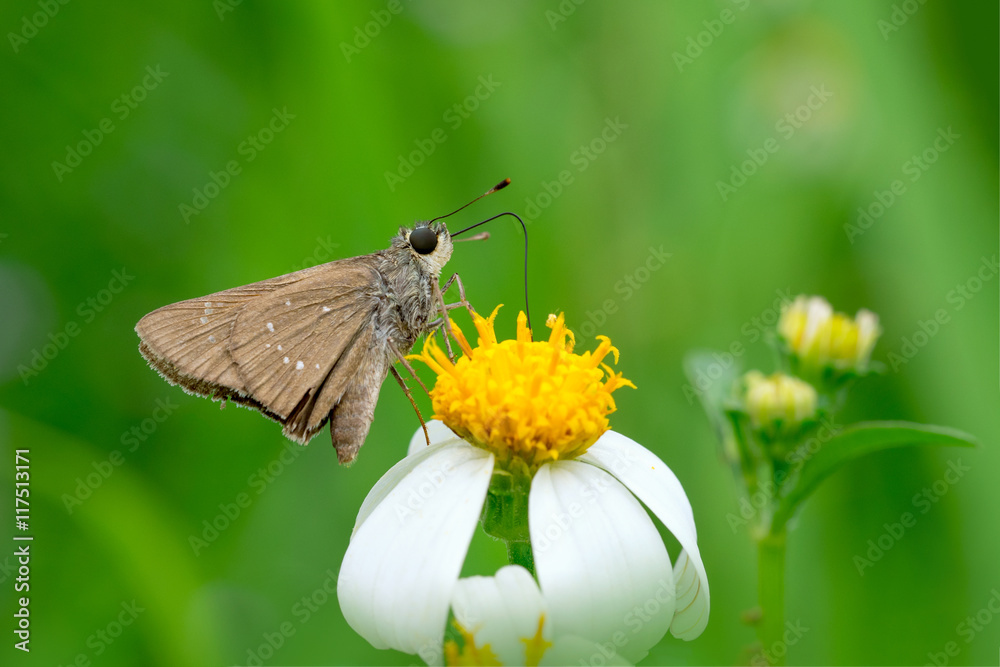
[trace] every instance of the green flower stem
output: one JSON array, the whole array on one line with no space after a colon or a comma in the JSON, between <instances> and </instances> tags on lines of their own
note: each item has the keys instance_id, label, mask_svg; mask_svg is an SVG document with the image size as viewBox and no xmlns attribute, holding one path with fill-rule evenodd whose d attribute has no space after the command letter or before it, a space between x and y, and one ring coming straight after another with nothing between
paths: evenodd
<instances>
[{"instance_id":1,"label":"green flower stem","mask_svg":"<svg viewBox=\"0 0 1000 667\"><path fill-rule=\"evenodd\" d=\"M508 560L510 564L522 566L535 576L533 553L530 542L522 541L512 541L507 542Z\"/></svg>"},{"instance_id":2,"label":"green flower stem","mask_svg":"<svg viewBox=\"0 0 1000 667\"><path fill-rule=\"evenodd\" d=\"M785 622L784 615L784 591L786 538L787 534L782 528L779 533L769 532L758 540L758 597L762 615L758 628L758 638L769 660L771 665L783 665L787 650L774 651L774 648L782 643Z\"/></svg>"},{"instance_id":3,"label":"green flower stem","mask_svg":"<svg viewBox=\"0 0 1000 667\"><path fill-rule=\"evenodd\" d=\"M512 473L505 470L496 470L491 481L482 516L483 529L489 535L506 543L509 563L524 566L534 577L535 571L528 522L528 502L530 487L530 475L523 471Z\"/></svg>"},{"instance_id":4,"label":"green flower stem","mask_svg":"<svg viewBox=\"0 0 1000 667\"><path fill-rule=\"evenodd\" d=\"M732 428L732 446L738 453L739 458L738 465L743 478L748 496L752 497L758 491L757 480L757 471L758 463L748 444L749 438L742 414L736 411L726 412Z\"/></svg>"}]
</instances>

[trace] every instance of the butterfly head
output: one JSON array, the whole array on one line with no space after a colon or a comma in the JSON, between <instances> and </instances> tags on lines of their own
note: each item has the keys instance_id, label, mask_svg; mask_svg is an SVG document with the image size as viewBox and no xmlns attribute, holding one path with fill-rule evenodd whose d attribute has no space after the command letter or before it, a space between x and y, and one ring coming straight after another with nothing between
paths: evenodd
<instances>
[{"instance_id":1,"label":"butterfly head","mask_svg":"<svg viewBox=\"0 0 1000 667\"><path fill-rule=\"evenodd\" d=\"M453 248L451 237L444 222L418 222L413 229L401 228L398 239L405 248L412 254L416 261L422 264L433 275L438 276L451 256Z\"/></svg>"}]
</instances>

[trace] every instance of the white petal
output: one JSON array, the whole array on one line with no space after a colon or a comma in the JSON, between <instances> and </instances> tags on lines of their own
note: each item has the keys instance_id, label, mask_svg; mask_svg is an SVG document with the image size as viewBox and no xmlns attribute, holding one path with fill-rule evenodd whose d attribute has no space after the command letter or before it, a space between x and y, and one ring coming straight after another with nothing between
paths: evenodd
<instances>
[{"instance_id":1,"label":"white petal","mask_svg":"<svg viewBox=\"0 0 1000 667\"><path fill-rule=\"evenodd\" d=\"M823 335L827 339L819 341L820 349L824 354L828 353L829 337L832 332L828 324L833 315L833 308L824 298L817 296L812 296L807 302L807 315L805 327L799 346L799 352L808 352L813 346L818 336Z\"/></svg>"},{"instance_id":2,"label":"white petal","mask_svg":"<svg viewBox=\"0 0 1000 667\"><path fill-rule=\"evenodd\" d=\"M693 556L686 550L682 550L674 566L674 574L677 602L677 611L671 625L671 634L680 639L691 640L701 635L708 623L710 605L707 578L703 578L704 570L697 550Z\"/></svg>"},{"instance_id":3,"label":"white petal","mask_svg":"<svg viewBox=\"0 0 1000 667\"><path fill-rule=\"evenodd\" d=\"M431 446L460 439L449 427L439 420L431 420L425 422ZM418 428L412 437L408 447L407 456L409 456L428 447L423 428Z\"/></svg>"},{"instance_id":4,"label":"white petal","mask_svg":"<svg viewBox=\"0 0 1000 667\"><path fill-rule=\"evenodd\" d=\"M433 448L425 454L404 459L397 467L405 465L410 471L396 486L385 492L353 535L342 564L338 584L338 598L345 618L354 630L377 648L391 648L420 656L427 662L439 661L444 630L451 598L485 499L493 468L493 455L462 442Z\"/></svg>"},{"instance_id":5,"label":"white petal","mask_svg":"<svg viewBox=\"0 0 1000 667\"><path fill-rule=\"evenodd\" d=\"M611 473L645 504L680 542L683 550L675 566L675 576L685 573L686 579L676 579L678 601L676 614L671 627L671 633L678 638L689 640L699 636L707 624L710 606L709 584L697 543L697 536L693 513L688 499L678 479L665 463L654 454L634 441L614 431L608 431L579 458Z\"/></svg>"},{"instance_id":6,"label":"white petal","mask_svg":"<svg viewBox=\"0 0 1000 667\"><path fill-rule=\"evenodd\" d=\"M546 609L545 601L534 579L522 566L510 565L500 569L494 577L480 576L458 580L452 605L456 620L468 631L473 632L477 648L488 644L502 665L524 665L527 659L525 641L533 638L537 635L539 621L544 613L543 639L553 643L543 654L540 664L557 666L575 664L582 660L589 664L601 664L607 667L632 665L617 654L612 643L602 647L592 641L571 635L553 637L552 624Z\"/></svg>"},{"instance_id":7,"label":"white petal","mask_svg":"<svg viewBox=\"0 0 1000 667\"><path fill-rule=\"evenodd\" d=\"M479 576L462 579L457 584L452 602L452 607L457 621L468 631L473 632L478 648L487 643L503 665L521 665L526 663L526 645L521 639L534 637L537 632L539 620L545 609L541 593L530 573L522 567L509 565L502 568L493 577Z\"/></svg>"},{"instance_id":8,"label":"white petal","mask_svg":"<svg viewBox=\"0 0 1000 667\"><path fill-rule=\"evenodd\" d=\"M614 645L610 642L603 645L575 636L560 636L555 638L553 645L544 654L539 664L544 667L564 667L568 665L600 665L604 667L632 667L633 663L625 659L621 654L617 653Z\"/></svg>"},{"instance_id":9,"label":"white petal","mask_svg":"<svg viewBox=\"0 0 1000 667\"><path fill-rule=\"evenodd\" d=\"M552 619L554 636L577 635L597 643L615 642L622 657L637 662L664 636L672 619L675 603L673 577L669 556L656 528L646 511L621 483L600 468L577 461L561 461L542 466L533 478L529 499L529 526L537 576Z\"/></svg>"},{"instance_id":10,"label":"white petal","mask_svg":"<svg viewBox=\"0 0 1000 667\"><path fill-rule=\"evenodd\" d=\"M446 446L452 448L471 448L471 445L457 439L439 442L429 447L425 445L414 454L410 455L398 462L372 487L360 508L352 534L354 535L376 506L383 501L386 495L391 491L418 465Z\"/></svg>"},{"instance_id":11,"label":"white petal","mask_svg":"<svg viewBox=\"0 0 1000 667\"><path fill-rule=\"evenodd\" d=\"M857 353L855 362L863 367L868 363L872 349L881 332L878 324L879 320L877 315L865 309L862 309L857 312L855 320L858 326L857 341Z\"/></svg>"}]
</instances>

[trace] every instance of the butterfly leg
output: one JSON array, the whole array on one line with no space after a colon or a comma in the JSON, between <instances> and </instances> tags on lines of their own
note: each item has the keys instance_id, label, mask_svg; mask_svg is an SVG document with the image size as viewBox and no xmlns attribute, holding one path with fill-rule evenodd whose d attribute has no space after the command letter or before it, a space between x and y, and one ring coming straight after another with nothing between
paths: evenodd
<instances>
[{"instance_id":1,"label":"butterfly leg","mask_svg":"<svg viewBox=\"0 0 1000 667\"><path fill-rule=\"evenodd\" d=\"M430 392L417 374L412 366L396 345L393 339L389 338L387 342L389 348L396 358L407 370L412 378L415 379L429 396Z\"/></svg>"},{"instance_id":2,"label":"butterfly leg","mask_svg":"<svg viewBox=\"0 0 1000 667\"><path fill-rule=\"evenodd\" d=\"M442 316L440 320L430 324L433 327L443 327L443 335L448 352L449 357L453 363L455 358L449 339L452 335L450 318L447 316L448 311L461 307L465 307L471 316L476 313L470 302L466 298L464 286L458 273L454 273L446 282L443 288L438 289L436 285L435 286L438 303ZM451 304L445 304L443 295L453 284L457 284L459 293L459 301Z\"/></svg>"},{"instance_id":3,"label":"butterfly leg","mask_svg":"<svg viewBox=\"0 0 1000 667\"><path fill-rule=\"evenodd\" d=\"M451 324L450 319L447 314L448 308L444 301L442 290L434 280L432 286L434 294L433 295L437 300L441 315L441 322L440 326L443 327L443 335L449 359L454 363L455 357L450 341L452 334Z\"/></svg>"},{"instance_id":4,"label":"butterfly leg","mask_svg":"<svg viewBox=\"0 0 1000 667\"><path fill-rule=\"evenodd\" d=\"M400 385L410 402L417 415L424 433L426 442L428 446L430 445L429 434L427 430L426 424L412 395L403 378L391 364L389 367L392 374Z\"/></svg>"},{"instance_id":5,"label":"butterfly leg","mask_svg":"<svg viewBox=\"0 0 1000 667\"><path fill-rule=\"evenodd\" d=\"M476 312L468 300L467 300L464 286L458 273L454 273L447 281L442 289L442 294L446 292L450 288L453 283L457 285L460 300L455 303L446 305L446 309L450 310L459 307L465 307L471 316Z\"/></svg>"}]
</instances>

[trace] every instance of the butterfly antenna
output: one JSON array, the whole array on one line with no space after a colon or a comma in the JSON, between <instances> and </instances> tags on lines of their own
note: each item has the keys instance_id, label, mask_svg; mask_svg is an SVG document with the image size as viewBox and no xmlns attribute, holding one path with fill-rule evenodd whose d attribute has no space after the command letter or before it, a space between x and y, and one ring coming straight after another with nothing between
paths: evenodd
<instances>
[{"instance_id":1,"label":"butterfly antenna","mask_svg":"<svg viewBox=\"0 0 1000 667\"><path fill-rule=\"evenodd\" d=\"M511 183L510 178L506 178L488 191L478 196L474 199L466 204L448 214L436 217L428 222L428 224L451 216L459 212L482 198L487 196L504 188Z\"/></svg>"},{"instance_id":2,"label":"butterfly antenna","mask_svg":"<svg viewBox=\"0 0 1000 667\"><path fill-rule=\"evenodd\" d=\"M453 238L468 231L504 216L510 216L516 219L520 224L524 233L524 280L525 312L529 333L531 330L531 323L530 312L528 302L528 236L526 226L522 219L512 212L504 212L472 225L455 233L451 234ZM491 192L505 186L510 180L508 179L489 192Z\"/></svg>"}]
</instances>

